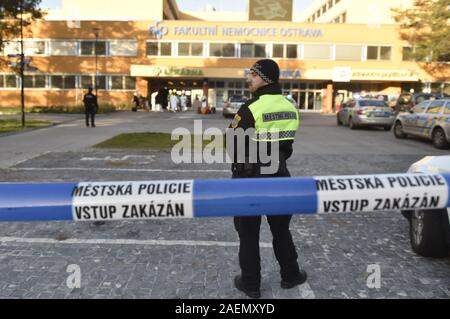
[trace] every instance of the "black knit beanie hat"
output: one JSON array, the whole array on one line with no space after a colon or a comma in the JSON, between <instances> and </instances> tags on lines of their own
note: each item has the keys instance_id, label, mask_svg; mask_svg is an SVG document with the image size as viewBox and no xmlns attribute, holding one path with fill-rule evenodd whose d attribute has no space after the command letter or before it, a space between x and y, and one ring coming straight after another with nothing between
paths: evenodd
<instances>
[{"instance_id":1,"label":"black knit beanie hat","mask_svg":"<svg viewBox=\"0 0 450 319\"><path fill-rule=\"evenodd\" d=\"M270 59L264 59L257 61L250 69L250 71L254 72L260 76L264 81L270 84L277 83L278 83L279 79L280 71L278 66L276 62Z\"/></svg>"}]
</instances>

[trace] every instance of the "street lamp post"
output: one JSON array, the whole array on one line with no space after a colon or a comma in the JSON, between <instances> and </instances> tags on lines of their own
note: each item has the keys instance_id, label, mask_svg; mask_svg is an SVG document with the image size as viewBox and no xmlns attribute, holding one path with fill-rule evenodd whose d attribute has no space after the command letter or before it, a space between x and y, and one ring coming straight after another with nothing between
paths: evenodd
<instances>
[{"instance_id":1,"label":"street lamp post","mask_svg":"<svg viewBox=\"0 0 450 319\"><path fill-rule=\"evenodd\" d=\"M95 27L97 28L93 28L93 30L95 37L95 44L94 48L95 54L95 79L94 83L95 87L95 94L97 97L98 99L98 55L97 48L98 50L98 45L99 31L102 29Z\"/></svg>"},{"instance_id":2,"label":"street lamp post","mask_svg":"<svg viewBox=\"0 0 450 319\"><path fill-rule=\"evenodd\" d=\"M21 117L22 127L25 127L25 104L24 83L24 51L23 30L23 0L21 0L20 5L20 51L21 49L20 58L20 67L21 89Z\"/></svg>"}]
</instances>

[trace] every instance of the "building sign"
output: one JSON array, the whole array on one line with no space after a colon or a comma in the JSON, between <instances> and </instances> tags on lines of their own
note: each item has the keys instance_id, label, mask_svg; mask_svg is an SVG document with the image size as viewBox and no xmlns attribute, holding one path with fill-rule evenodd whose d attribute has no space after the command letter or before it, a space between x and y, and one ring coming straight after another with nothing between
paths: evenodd
<instances>
[{"instance_id":1,"label":"building sign","mask_svg":"<svg viewBox=\"0 0 450 319\"><path fill-rule=\"evenodd\" d=\"M280 0L276 1L270 0L249 0L249 20L261 20L268 21L266 20L275 21L292 21L292 16L293 0Z\"/></svg>"},{"instance_id":2,"label":"building sign","mask_svg":"<svg viewBox=\"0 0 450 319\"><path fill-rule=\"evenodd\" d=\"M204 36L213 37L229 37L234 39L236 37L280 37L289 38L312 37L323 37L322 30L317 28L280 27L257 27L253 26L243 27L233 27L213 25L203 26L181 25L175 25L169 26L161 25L162 22L156 22L149 27L149 35L158 39L161 39L166 36L200 37Z\"/></svg>"},{"instance_id":3,"label":"building sign","mask_svg":"<svg viewBox=\"0 0 450 319\"><path fill-rule=\"evenodd\" d=\"M160 67L146 66L145 71L145 76L154 77L160 76L164 77L168 77L172 76L176 77L181 76L203 76L204 74L203 70L198 68L188 68L166 67Z\"/></svg>"},{"instance_id":4,"label":"building sign","mask_svg":"<svg viewBox=\"0 0 450 319\"><path fill-rule=\"evenodd\" d=\"M409 70L353 70L352 75L352 80L381 80L390 81L388 80L397 81L419 81L418 75L413 72Z\"/></svg>"},{"instance_id":5,"label":"building sign","mask_svg":"<svg viewBox=\"0 0 450 319\"><path fill-rule=\"evenodd\" d=\"M332 73L332 78L333 82L350 82L351 80L352 75L352 71L350 67L334 67Z\"/></svg>"}]
</instances>

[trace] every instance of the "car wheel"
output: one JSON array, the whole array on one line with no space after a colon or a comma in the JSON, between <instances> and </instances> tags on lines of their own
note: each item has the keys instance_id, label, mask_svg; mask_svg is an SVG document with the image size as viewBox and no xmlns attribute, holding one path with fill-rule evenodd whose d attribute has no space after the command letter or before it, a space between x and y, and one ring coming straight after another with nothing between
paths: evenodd
<instances>
[{"instance_id":1,"label":"car wheel","mask_svg":"<svg viewBox=\"0 0 450 319\"><path fill-rule=\"evenodd\" d=\"M390 131L391 130L391 126L384 126L384 130L386 131Z\"/></svg>"},{"instance_id":2,"label":"car wheel","mask_svg":"<svg viewBox=\"0 0 450 319\"><path fill-rule=\"evenodd\" d=\"M438 127L437 129L436 127L432 134L432 142L435 147L439 149L445 149L449 147L449 144L446 139L445 133L442 129Z\"/></svg>"},{"instance_id":3,"label":"car wheel","mask_svg":"<svg viewBox=\"0 0 450 319\"><path fill-rule=\"evenodd\" d=\"M397 121L394 126L394 133L395 137L403 139L407 137L407 136L403 131L403 127L401 122L399 121Z\"/></svg>"},{"instance_id":4,"label":"car wheel","mask_svg":"<svg viewBox=\"0 0 450 319\"><path fill-rule=\"evenodd\" d=\"M436 258L448 256L449 251L446 243L445 230L445 225L449 223L448 221L447 212L444 208L439 210L416 210L412 213L410 221L410 240L413 251L422 256L427 257L434 257Z\"/></svg>"},{"instance_id":5,"label":"car wheel","mask_svg":"<svg viewBox=\"0 0 450 319\"><path fill-rule=\"evenodd\" d=\"M339 118L339 115L337 115L337 125L339 126L343 124Z\"/></svg>"},{"instance_id":6,"label":"car wheel","mask_svg":"<svg viewBox=\"0 0 450 319\"><path fill-rule=\"evenodd\" d=\"M353 121L351 117L348 119L348 125L351 130L354 130L356 127L354 123L353 122Z\"/></svg>"}]
</instances>

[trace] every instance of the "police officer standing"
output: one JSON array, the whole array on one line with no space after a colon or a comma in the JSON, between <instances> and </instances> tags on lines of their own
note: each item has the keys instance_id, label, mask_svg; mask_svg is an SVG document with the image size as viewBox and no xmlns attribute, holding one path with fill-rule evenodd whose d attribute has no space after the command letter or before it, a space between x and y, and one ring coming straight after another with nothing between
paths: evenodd
<instances>
[{"instance_id":1,"label":"police officer standing","mask_svg":"<svg viewBox=\"0 0 450 319\"><path fill-rule=\"evenodd\" d=\"M278 169L275 174L266 175L262 173L265 165L259 159L254 163L248 163L249 141L245 142L245 150L234 150L235 152L245 151L245 163L239 163L234 156L232 168L233 178L270 177L290 177L286 162L293 152L292 144L299 125L299 115L296 107L282 95L281 88L278 82L280 73L278 65L271 59L258 60L251 68L246 81L254 97L243 104L230 125L232 129L242 128L243 130L252 129L256 132L252 141L259 147L264 143L267 150L278 150L279 160L276 164ZM261 267L260 262L259 239L261 216L240 216L234 218L234 224L240 238L239 255L239 262L242 273L234 278L236 288L252 298L260 298ZM290 233L289 226L292 215L275 216L267 216L268 221L273 238L273 247L276 258L280 266L281 282L281 288L290 289L305 282L307 278L306 272L300 269L297 260L298 256ZM276 142L278 147L274 147Z\"/></svg>"},{"instance_id":2,"label":"police officer standing","mask_svg":"<svg viewBox=\"0 0 450 319\"><path fill-rule=\"evenodd\" d=\"M90 117L92 127L95 127L95 115L98 110L97 96L96 95L92 93L93 89L94 88L90 87L88 89L88 93L84 95L83 101L85 109L86 122L86 126L89 127L89 119Z\"/></svg>"}]
</instances>

